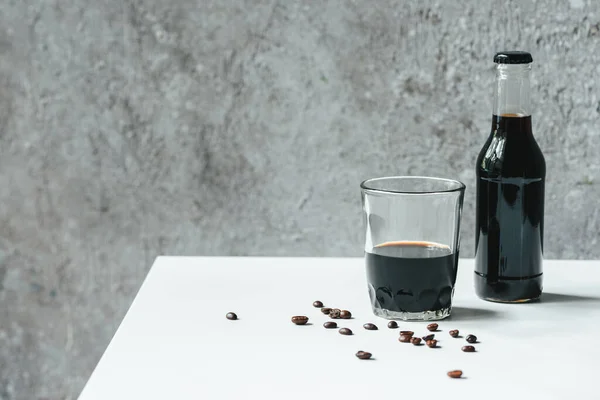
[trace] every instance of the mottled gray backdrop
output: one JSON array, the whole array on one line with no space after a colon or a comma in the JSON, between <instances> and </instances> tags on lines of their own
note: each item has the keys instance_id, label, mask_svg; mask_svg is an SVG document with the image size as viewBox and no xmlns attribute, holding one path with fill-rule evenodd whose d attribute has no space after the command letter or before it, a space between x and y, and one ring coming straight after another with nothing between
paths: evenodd
<instances>
[{"instance_id":1,"label":"mottled gray backdrop","mask_svg":"<svg viewBox=\"0 0 600 400\"><path fill-rule=\"evenodd\" d=\"M534 130L548 162L546 232L546 258L600 258L598 243L600 182L600 4L597 0L479 1L413 1L33 0L2 0L0 12L0 400L75 399L112 336L155 257L160 254L203 255L360 256L362 240L358 183L366 177L395 174L425 174L461 178L468 186L463 224L463 255L473 256L474 161L489 132L494 52L501 49L524 49L534 53Z\"/></svg>"}]
</instances>

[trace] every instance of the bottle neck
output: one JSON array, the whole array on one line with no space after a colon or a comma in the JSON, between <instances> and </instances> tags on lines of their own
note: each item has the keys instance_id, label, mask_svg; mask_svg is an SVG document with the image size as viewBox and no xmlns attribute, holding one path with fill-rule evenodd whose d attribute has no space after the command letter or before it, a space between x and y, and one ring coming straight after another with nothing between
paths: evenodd
<instances>
[{"instance_id":1,"label":"bottle neck","mask_svg":"<svg viewBox=\"0 0 600 400\"><path fill-rule=\"evenodd\" d=\"M494 115L498 116L517 117L531 116L530 101L530 80L531 64L498 64L496 71L496 83L494 97Z\"/></svg>"}]
</instances>

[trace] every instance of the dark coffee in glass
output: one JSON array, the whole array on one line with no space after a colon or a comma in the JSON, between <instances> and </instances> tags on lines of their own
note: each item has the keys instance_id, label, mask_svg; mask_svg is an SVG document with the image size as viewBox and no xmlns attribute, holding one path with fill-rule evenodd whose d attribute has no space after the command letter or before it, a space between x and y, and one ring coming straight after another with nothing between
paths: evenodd
<instances>
[{"instance_id":1,"label":"dark coffee in glass","mask_svg":"<svg viewBox=\"0 0 600 400\"><path fill-rule=\"evenodd\" d=\"M457 254L452 252L449 246L430 242L388 242L376 246L369 252L365 252L367 273L370 298L381 308L395 312L410 313L418 313L437 310L450 309L453 291L456 280Z\"/></svg>"}]
</instances>

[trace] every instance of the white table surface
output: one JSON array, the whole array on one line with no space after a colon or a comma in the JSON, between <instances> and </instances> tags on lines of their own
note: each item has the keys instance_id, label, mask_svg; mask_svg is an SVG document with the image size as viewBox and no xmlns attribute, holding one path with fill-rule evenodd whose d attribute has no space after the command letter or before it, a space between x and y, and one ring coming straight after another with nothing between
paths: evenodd
<instances>
[{"instance_id":1,"label":"white table surface","mask_svg":"<svg viewBox=\"0 0 600 400\"><path fill-rule=\"evenodd\" d=\"M80 396L80 400L159 399L305 399L405 398L479 400L554 399L600 399L600 261L545 261L544 294L540 303L511 305L483 302L476 297L472 288L473 260L462 259L460 263L452 318L439 322L441 331L436 334L441 348L436 349L397 342L399 329L387 329L387 322L372 315L369 304L362 258L300 258L158 257L127 314ZM325 330L321 324L329 319L311 304L317 298L329 306L351 310L355 319L337 321L339 326L352 328L354 336L342 336L335 330ZM462 334L475 333L479 339L476 353L463 353L460 348L467 342L448 336L449 329L459 329ZM399 322L401 329L411 329L420 337L427 333L423 322ZM295 326L289 321L292 315L307 315L313 325ZM363 361L354 357L357 350L371 351L375 360ZM465 379L448 379L446 371L463 369ZM366 321L379 325L379 331L366 331L361 327ZM241 319L229 322L224 316L229 311L235 311Z\"/></svg>"}]
</instances>

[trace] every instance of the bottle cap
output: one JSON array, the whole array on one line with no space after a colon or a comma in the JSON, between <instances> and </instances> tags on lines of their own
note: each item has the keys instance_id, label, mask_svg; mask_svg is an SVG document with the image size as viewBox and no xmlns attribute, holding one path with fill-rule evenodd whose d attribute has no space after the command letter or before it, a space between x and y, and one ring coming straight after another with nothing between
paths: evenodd
<instances>
[{"instance_id":1,"label":"bottle cap","mask_svg":"<svg viewBox=\"0 0 600 400\"><path fill-rule=\"evenodd\" d=\"M500 64L527 64L533 61L531 54L529 52L519 51L502 51L504 52L499 52L495 54L494 58L494 62Z\"/></svg>"}]
</instances>

